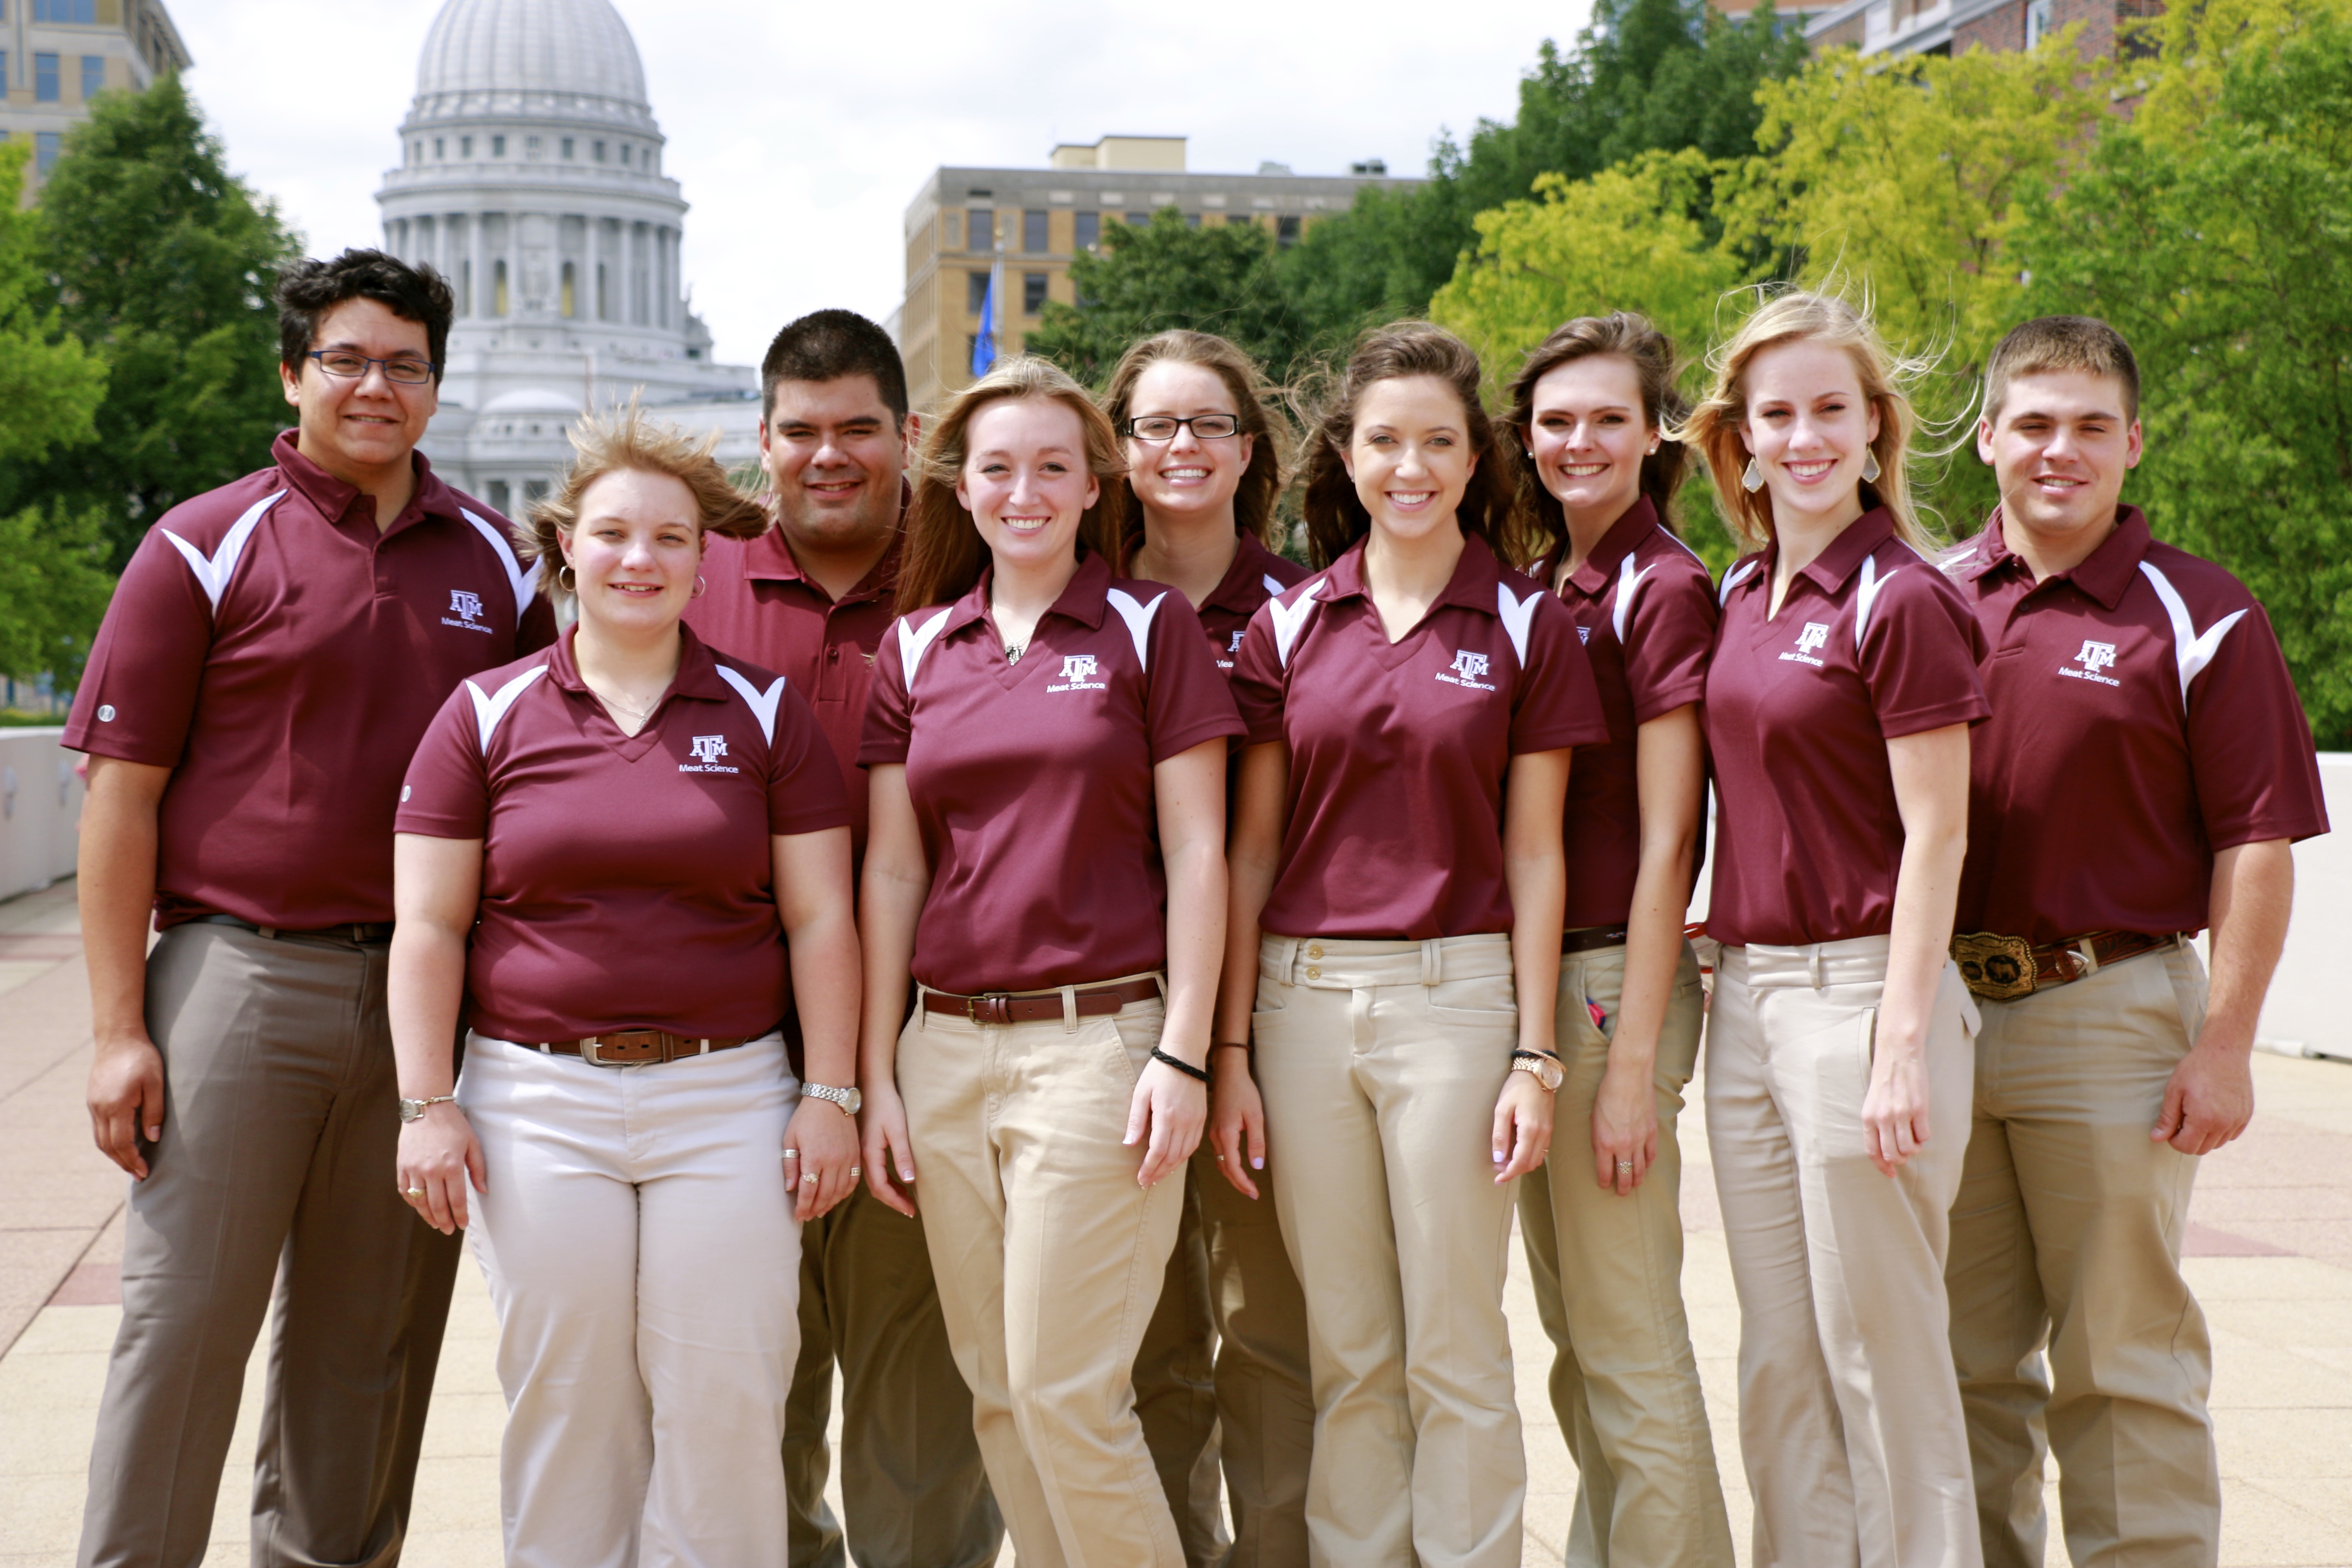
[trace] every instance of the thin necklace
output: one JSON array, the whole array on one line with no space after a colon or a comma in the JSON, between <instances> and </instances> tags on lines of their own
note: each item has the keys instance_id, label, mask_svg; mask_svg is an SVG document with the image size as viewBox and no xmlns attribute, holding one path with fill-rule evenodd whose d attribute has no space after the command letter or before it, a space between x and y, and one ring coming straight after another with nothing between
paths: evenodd
<instances>
[{"instance_id":1,"label":"thin necklace","mask_svg":"<svg viewBox=\"0 0 2352 1568\"><path fill-rule=\"evenodd\" d=\"M648 720L653 710L659 706L661 696L657 695L651 704L642 708L636 707L623 701L598 687L592 685L591 689L609 707L618 708L641 723Z\"/></svg>"},{"instance_id":2,"label":"thin necklace","mask_svg":"<svg viewBox=\"0 0 2352 1568\"><path fill-rule=\"evenodd\" d=\"M1004 655L1009 665L1018 664L1025 652L1027 641L1016 642L1008 640L1003 645ZM992 593L990 605L991 616L1001 625L1002 616Z\"/></svg>"}]
</instances>

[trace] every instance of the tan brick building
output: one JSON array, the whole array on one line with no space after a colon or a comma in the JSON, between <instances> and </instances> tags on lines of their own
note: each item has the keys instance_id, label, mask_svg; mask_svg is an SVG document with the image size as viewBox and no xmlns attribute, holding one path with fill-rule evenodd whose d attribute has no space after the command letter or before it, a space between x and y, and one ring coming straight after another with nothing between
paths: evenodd
<instances>
[{"instance_id":1,"label":"tan brick building","mask_svg":"<svg viewBox=\"0 0 2352 1568\"><path fill-rule=\"evenodd\" d=\"M35 148L23 198L27 204L63 149L65 132L89 114L89 101L103 89L147 88L159 75L189 68L191 58L162 0L0 0L0 86L5 86L5 101L0 103L0 137L29 140Z\"/></svg>"},{"instance_id":2,"label":"tan brick building","mask_svg":"<svg viewBox=\"0 0 2352 1568\"><path fill-rule=\"evenodd\" d=\"M1849 44L1864 55L1889 53L1957 55L1977 47L2007 52L2031 48L2045 36L2078 22L2084 25L2078 46L2086 58L2110 57L2117 53L2119 30L2135 20L2158 14L2162 0L1847 0L1814 15L1806 26L1805 38L1816 53Z\"/></svg>"},{"instance_id":3,"label":"tan brick building","mask_svg":"<svg viewBox=\"0 0 2352 1568\"><path fill-rule=\"evenodd\" d=\"M906 294L891 327L906 358L913 405L927 412L945 395L965 385L991 273L1001 258L1004 296L994 316L999 355L1016 353L1048 300L1073 301L1068 268L1074 255L1097 247L1107 224L1147 222L1160 209L1174 206L1194 227L1252 224L1271 231L1279 245L1292 245L1318 218L1348 208L1367 184L1405 190L1423 182L1390 175L1377 160L1356 165L1347 175L1298 175L1280 163L1262 163L1255 174L1188 172L1184 136L1108 136L1094 143L1057 146L1044 169L940 167L906 209Z\"/></svg>"}]
</instances>

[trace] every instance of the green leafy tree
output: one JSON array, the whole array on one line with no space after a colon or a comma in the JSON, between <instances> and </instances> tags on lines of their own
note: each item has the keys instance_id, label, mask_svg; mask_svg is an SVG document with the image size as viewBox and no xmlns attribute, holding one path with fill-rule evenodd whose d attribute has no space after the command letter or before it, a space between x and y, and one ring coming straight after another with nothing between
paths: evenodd
<instances>
[{"instance_id":1,"label":"green leafy tree","mask_svg":"<svg viewBox=\"0 0 2352 1568\"><path fill-rule=\"evenodd\" d=\"M100 510L111 562L119 568L153 520L177 502L254 469L289 416L278 384L274 274L298 249L274 207L226 171L223 153L176 77L166 77L143 92L103 94L69 139L40 196L38 255L63 328L109 363L111 379L95 416L97 441L61 451L25 476L15 496L0 493L0 509L34 495L75 511Z\"/></svg>"},{"instance_id":2,"label":"green leafy tree","mask_svg":"<svg viewBox=\"0 0 2352 1568\"><path fill-rule=\"evenodd\" d=\"M1024 335L1024 349L1054 360L1084 383L1100 384L1129 343L1161 330L1185 328L1224 335L1279 369L1296 352L1296 333L1273 272L1274 237L1255 224L1190 227L1177 209L1168 207L1145 225L1106 225L1099 253L1076 256L1070 276L1079 304L1045 303L1042 325Z\"/></svg>"},{"instance_id":3,"label":"green leafy tree","mask_svg":"<svg viewBox=\"0 0 2352 1568\"><path fill-rule=\"evenodd\" d=\"M2089 161L2056 195L2029 202L2013 242L2017 259L2032 274L2019 313L2076 311L2105 317L2131 340L2142 368L2147 456L2125 492L2147 510L2158 534L2232 569L2266 605L2318 739L2327 748L2352 746L2352 26L2334 6L2284 16L2268 5L2257 29L2231 18L2231 48L2181 52L2169 95L2200 110L2145 125L2112 123Z\"/></svg>"},{"instance_id":4,"label":"green leafy tree","mask_svg":"<svg viewBox=\"0 0 2352 1568\"><path fill-rule=\"evenodd\" d=\"M37 219L17 208L28 148L17 142L0 144L0 474L13 474L54 453L88 446L96 437L94 416L106 390L106 367L100 358L58 326L55 310L47 308L35 255ZM53 504L26 504L0 515L0 556L9 566L0 576L0 672L22 679L54 673L69 679L78 672L111 588L94 517Z\"/></svg>"}]
</instances>

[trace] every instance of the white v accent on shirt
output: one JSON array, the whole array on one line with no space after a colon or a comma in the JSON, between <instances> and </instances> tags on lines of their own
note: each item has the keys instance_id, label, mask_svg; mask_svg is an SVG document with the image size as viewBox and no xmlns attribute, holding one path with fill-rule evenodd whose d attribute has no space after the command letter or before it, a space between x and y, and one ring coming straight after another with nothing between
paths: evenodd
<instances>
[{"instance_id":1,"label":"white v accent on shirt","mask_svg":"<svg viewBox=\"0 0 2352 1568\"><path fill-rule=\"evenodd\" d=\"M940 609L919 626L911 616L902 618L898 625L904 673L908 689L910 694L916 672L924 655L940 634L951 612L951 607Z\"/></svg>"},{"instance_id":2,"label":"white v accent on shirt","mask_svg":"<svg viewBox=\"0 0 2352 1568\"><path fill-rule=\"evenodd\" d=\"M723 664L714 664L717 673L739 693L750 707L760 723L765 740L772 746L775 721L782 695L787 684L785 678L778 677L763 693L749 679Z\"/></svg>"},{"instance_id":3,"label":"white v accent on shirt","mask_svg":"<svg viewBox=\"0 0 2352 1568\"><path fill-rule=\"evenodd\" d=\"M1304 587L1296 600L1286 607L1278 596L1269 602L1268 607L1279 660L1286 669L1291 651L1305 623L1318 602L1316 596L1326 580L1318 577Z\"/></svg>"},{"instance_id":4,"label":"white v accent on shirt","mask_svg":"<svg viewBox=\"0 0 2352 1568\"><path fill-rule=\"evenodd\" d=\"M2142 559L2138 568L2147 577L2167 611L2172 626L2181 697L2186 713L2189 685L2217 653L2225 636L2248 611L2241 609L2222 617L2200 636L2196 633L2189 607L2167 577L2153 563Z\"/></svg>"},{"instance_id":5,"label":"white v accent on shirt","mask_svg":"<svg viewBox=\"0 0 2352 1568\"><path fill-rule=\"evenodd\" d=\"M509 680L494 694L488 694L469 677L464 683L476 710L479 742L482 753L486 756L496 729L521 694L533 681L547 673L548 666L541 662Z\"/></svg>"},{"instance_id":6,"label":"white v accent on shirt","mask_svg":"<svg viewBox=\"0 0 2352 1568\"><path fill-rule=\"evenodd\" d=\"M1262 584L1271 595L1277 596L1284 591L1284 585L1270 574L1262 574Z\"/></svg>"},{"instance_id":7,"label":"white v accent on shirt","mask_svg":"<svg viewBox=\"0 0 2352 1568\"><path fill-rule=\"evenodd\" d=\"M1864 557L1861 565L1855 623L1855 639L1857 650L1861 647L1875 599L1888 582L1903 569L1899 567L1891 570L1882 578L1877 574L1874 556Z\"/></svg>"},{"instance_id":8,"label":"white v accent on shirt","mask_svg":"<svg viewBox=\"0 0 2352 1568\"><path fill-rule=\"evenodd\" d=\"M1519 662L1524 668L1527 658L1527 644L1532 618L1542 595L1540 588L1524 600L1516 597L1507 584L1497 582L1498 609L1501 621L1512 643Z\"/></svg>"},{"instance_id":9,"label":"white v accent on shirt","mask_svg":"<svg viewBox=\"0 0 2352 1568\"><path fill-rule=\"evenodd\" d=\"M541 563L537 562L527 571L521 566L509 541L490 522L470 510L460 507L460 515L491 544L504 569L516 599L516 612L519 619L527 609L535 594Z\"/></svg>"},{"instance_id":10,"label":"white v accent on shirt","mask_svg":"<svg viewBox=\"0 0 2352 1568\"><path fill-rule=\"evenodd\" d=\"M1136 649L1139 666L1148 670L1148 639L1150 626L1157 610L1167 596L1165 591L1144 605L1121 589L1107 589L1107 602L1119 613L1129 630Z\"/></svg>"},{"instance_id":11,"label":"white v accent on shirt","mask_svg":"<svg viewBox=\"0 0 2352 1568\"><path fill-rule=\"evenodd\" d=\"M1727 605L1730 593L1756 571L1761 560L1751 560L1746 563L1734 566L1727 574L1720 586L1718 596L1719 606Z\"/></svg>"},{"instance_id":12,"label":"white v accent on shirt","mask_svg":"<svg viewBox=\"0 0 2352 1568\"><path fill-rule=\"evenodd\" d=\"M215 610L252 532L267 511L288 492L284 489L254 504L230 527L215 552L208 559L195 545L168 530L157 530L180 552Z\"/></svg>"},{"instance_id":13,"label":"white v accent on shirt","mask_svg":"<svg viewBox=\"0 0 2352 1568\"><path fill-rule=\"evenodd\" d=\"M1636 570L1635 557L1629 553L1622 563L1615 602L1612 613L1612 631L1621 647L1623 643L1632 603L1639 584L1654 568L1646 567Z\"/></svg>"}]
</instances>

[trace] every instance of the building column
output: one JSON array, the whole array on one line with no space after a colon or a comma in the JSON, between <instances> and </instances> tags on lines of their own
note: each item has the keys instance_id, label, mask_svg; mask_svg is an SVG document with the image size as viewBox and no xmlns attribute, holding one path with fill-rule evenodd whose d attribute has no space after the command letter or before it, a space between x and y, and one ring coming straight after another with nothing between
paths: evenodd
<instances>
[{"instance_id":1,"label":"building column","mask_svg":"<svg viewBox=\"0 0 2352 1568\"><path fill-rule=\"evenodd\" d=\"M486 315L484 290L487 287L486 262L483 252L483 214L478 209L467 215L466 227L467 251L466 313L469 319L478 321Z\"/></svg>"},{"instance_id":2,"label":"building column","mask_svg":"<svg viewBox=\"0 0 2352 1568\"><path fill-rule=\"evenodd\" d=\"M601 323L603 320L604 303L600 286L602 259L601 216L592 213L585 217L585 275L582 282L585 290L586 307L582 313L587 320Z\"/></svg>"}]
</instances>

